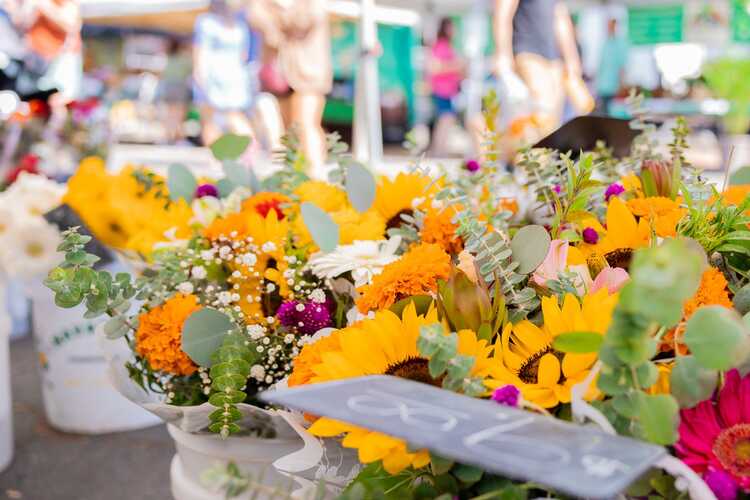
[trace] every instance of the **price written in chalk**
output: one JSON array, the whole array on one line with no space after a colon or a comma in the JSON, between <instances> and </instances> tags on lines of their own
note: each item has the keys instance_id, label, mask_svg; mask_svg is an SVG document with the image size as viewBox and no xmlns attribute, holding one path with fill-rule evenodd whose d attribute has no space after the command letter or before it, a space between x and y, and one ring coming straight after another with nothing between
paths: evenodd
<instances>
[{"instance_id":1,"label":"price written in chalk","mask_svg":"<svg viewBox=\"0 0 750 500\"><path fill-rule=\"evenodd\" d=\"M445 457L507 477L539 483L564 493L587 498L612 498L625 489L667 452L663 448L624 437L605 434L594 427L581 426L458 394L424 384L389 376L369 376L268 392L261 395L264 400L317 415L329 417L404 439L413 447L429 449Z\"/></svg>"}]
</instances>

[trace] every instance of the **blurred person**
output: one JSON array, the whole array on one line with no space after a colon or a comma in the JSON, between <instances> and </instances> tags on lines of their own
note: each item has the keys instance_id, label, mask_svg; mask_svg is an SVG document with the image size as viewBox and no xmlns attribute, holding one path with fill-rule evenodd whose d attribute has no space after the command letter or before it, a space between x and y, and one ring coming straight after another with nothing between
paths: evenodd
<instances>
[{"instance_id":1,"label":"blurred person","mask_svg":"<svg viewBox=\"0 0 750 500\"><path fill-rule=\"evenodd\" d=\"M445 154L451 130L456 126L457 115L454 105L454 99L459 93L464 74L464 64L452 46L454 31L454 26L451 18L443 18L440 22L436 40L430 49L427 64L427 69L435 117L435 123L431 148L434 155L440 156Z\"/></svg>"},{"instance_id":2,"label":"blurred person","mask_svg":"<svg viewBox=\"0 0 750 500\"><path fill-rule=\"evenodd\" d=\"M594 102L582 77L581 62L576 43L574 28L567 8L563 0L495 0L494 33L497 47L496 66L498 76L510 101L521 102L530 97L535 105L542 135L546 135L560 125L566 93L578 113L588 113L594 108Z\"/></svg>"},{"instance_id":3,"label":"blurred person","mask_svg":"<svg viewBox=\"0 0 750 500\"><path fill-rule=\"evenodd\" d=\"M251 83L249 79L247 63L250 52L250 30L243 17L239 15L241 6L239 0L211 0L209 12L199 15L195 21L193 47L193 61L194 101L200 110L202 125L202 139L204 144L209 145L219 138L225 130L242 135L251 135L252 131L246 112L251 104Z\"/></svg>"},{"instance_id":4,"label":"blurred person","mask_svg":"<svg viewBox=\"0 0 750 500\"><path fill-rule=\"evenodd\" d=\"M598 105L600 110L603 114L608 114L609 110L609 106L614 97L617 96L622 85L624 68L627 58L628 49L626 40L622 37L618 35L617 24L617 19L611 17L608 21L607 37L602 48L602 53L596 76L596 90L599 101Z\"/></svg>"},{"instance_id":5,"label":"blurred person","mask_svg":"<svg viewBox=\"0 0 750 500\"><path fill-rule=\"evenodd\" d=\"M322 122L325 98L332 88L332 67L328 16L325 7L325 0L252 0L252 11L249 22L263 34L263 61L260 76L263 89L274 94L280 100L282 115L287 126L296 126L299 130L302 148L312 170L317 170L325 164L326 142Z\"/></svg>"},{"instance_id":6,"label":"blurred person","mask_svg":"<svg viewBox=\"0 0 750 500\"><path fill-rule=\"evenodd\" d=\"M23 4L23 9L30 9L28 16L24 18L26 29L26 41L29 48L42 64L47 64L46 71L39 82L40 89L56 89L57 93L52 97L53 114L64 114L64 105L80 97L83 74L82 43L81 34L82 23L79 0L32 0Z\"/></svg>"},{"instance_id":7,"label":"blurred person","mask_svg":"<svg viewBox=\"0 0 750 500\"><path fill-rule=\"evenodd\" d=\"M160 98L166 105L165 123L169 140L175 142L182 138L182 124L185 119L187 110L187 104L190 100L190 89L188 84L192 69L191 56L184 43L179 38L172 38L169 42L167 63L162 73L159 91Z\"/></svg>"}]
</instances>

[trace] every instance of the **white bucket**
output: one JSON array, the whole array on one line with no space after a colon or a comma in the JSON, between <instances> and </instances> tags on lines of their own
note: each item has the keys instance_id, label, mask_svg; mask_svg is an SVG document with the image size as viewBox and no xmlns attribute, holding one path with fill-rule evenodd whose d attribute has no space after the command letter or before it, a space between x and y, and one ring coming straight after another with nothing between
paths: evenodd
<instances>
[{"instance_id":1,"label":"white bucket","mask_svg":"<svg viewBox=\"0 0 750 500\"><path fill-rule=\"evenodd\" d=\"M85 308L81 306L71 309L61 309L54 304L54 293L39 282L28 287L32 301L32 318L34 339L39 357L43 398L46 416L52 426L63 431L88 434L108 433L138 429L154 425L161 421L157 417L122 396L112 385L109 379L107 358L116 357L129 358L131 353L124 339L108 343L108 349L113 349L105 356L95 335L96 326L103 322L103 317L93 320L83 319Z\"/></svg>"},{"instance_id":2,"label":"white bucket","mask_svg":"<svg viewBox=\"0 0 750 500\"><path fill-rule=\"evenodd\" d=\"M274 468L273 462L303 448L305 443L298 436L279 439L265 439L247 436L222 438L212 434L194 434L183 431L174 425L168 424L168 431L175 441L177 453L173 459L170 472L172 485L172 494L176 500L220 500L225 498L225 491L213 490L200 479L206 471L216 466L227 467L230 462L237 466L243 477L251 480L250 488L239 499L250 498L265 499L282 498L296 489L295 482L290 476L282 474Z\"/></svg>"},{"instance_id":3,"label":"white bucket","mask_svg":"<svg viewBox=\"0 0 750 500\"><path fill-rule=\"evenodd\" d=\"M10 464L13 457L13 439L12 406L10 374L10 368L9 345L11 329L11 322L6 303L6 283L0 279L0 473Z\"/></svg>"}]
</instances>

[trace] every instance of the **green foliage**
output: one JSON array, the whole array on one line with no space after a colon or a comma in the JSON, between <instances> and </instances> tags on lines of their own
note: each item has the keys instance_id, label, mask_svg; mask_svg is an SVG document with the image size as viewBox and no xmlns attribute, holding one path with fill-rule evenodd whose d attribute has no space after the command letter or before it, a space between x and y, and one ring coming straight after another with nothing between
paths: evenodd
<instances>
[{"instance_id":1,"label":"green foliage","mask_svg":"<svg viewBox=\"0 0 750 500\"><path fill-rule=\"evenodd\" d=\"M729 180L729 185L732 186L739 185L750 184L750 166L743 166L732 173Z\"/></svg>"},{"instance_id":2,"label":"green foliage","mask_svg":"<svg viewBox=\"0 0 750 500\"><path fill-rule=\"evenodd\" d=\"M347 194L349 201L354 208L361 213L366 212L372 205L375 198L376 188L375 179L371 172L361 165L354 162L346 168L345 185Z\"/></svg>"},{"instance_id":3,"label":"green foliage","mask_svg":"<svg viewBox=\"0 0 750 500\"><path fill-rule=\"evenodd\" d=\"M324 211L315 205L309 202L305 202L300 205L300 209L304 223L318 247L324 252L330 252L336 249L339 242L339 228L335 221Z\"/></svg>"},{"instance_id":4,"label":"green foliage","mask_svg":"<svg viewBox=\"0 0 750 500\"><path fill-rule=\"evenodd\" d=\"M536 199L541 205L548 206L552 203L554 193L554 186L563 186L565 168L554 150L537 148L535 149L527 149L521 152L516 165L525 180L524 186Z\"/></svg>"},{"instance_id":5,"label":"green foliage","mask_svg":"<svg viewBox=\"0 0 750 500\"><path fill-rule=\"evenodd\" d=\"M181 198L190 203L193 199L198 185L197 180L191 171L186 166L179 164L171 164L168 169L168 174L167 183L169 191L169 196L172 201L176 201Z\"/></svg>"},{"instance_id":6,"label":"green foliage","mask_svg":"<svg viewBox=\"0 0 750 500\"><path fill-rule=\"evenodd\" d=\"M237 160L248 147L251 141L250 137L233 134L225 134L212 143L210 146L211 151L214 157L220 161L231 160Z\"/></svg>"},{"instance_id":7,"label":"green foliage","mask_svg":"<svg viewBox=\"0 0 750 500\"><path fill-rule=\"evenodd\" d=\"M536 225L528 225L519 229L512 238L510 246L513 253L514 259L519 264L517 270L518 274L530 274L542 264L549 250L551 239L549 234L544 227Z\"/></svg>"},{"instance_id":8,"label":"green foliage","mask_svg":"<svg viewBox=\"0 0 750 500\"><path fill-rule=\"evenodd\" d=\"M705 306L698 309L690 318L687 323L683 339L700 366L710 369L725 371L740 365L750 356L750 330L743 322L741 317L736 311L720 306Z\"/></svg>"},{"instance_id":9,"label":"green foliage","mask_svg":"<svg viewBox=\"0 0 750 500\"><path fill-rule=\"evenodd\" d=\"M710 398L717 386L719 375L717 370L709 369L705 368L698 362L694 356L679 356L676 360L673 368L670 374L670 392L676 399L682 408L687 408L692 407L704 400Z\"/></svg>"},{"instance_id":10,"label":"green foliage","mask_svg":"<svg viewBox=\"0 0 750 500\"><path fill-rule=\"evenodd\" d=\"M444 318L448 321L451 328L456 331L468 329L477 333L478 337L491 342L495 335L507 321L507 312L504 299L498 286L493 287L495 297L491 297L485 282L473 283L463 271L453 268L447 281L438 280L438 306Z\"/></svg>"},{"instance_id":11,"label":"green foliage","mask_svg":"<svg viewBox=\"0 0 750 500\"><path fill-rule=\"evenodd\" d=\"M243 417L235 405L245 401L247 395L244 391L251 367L258 357L257 353L252 351L246 341L245 337L236 330L231 330L223 336L222 346L212 354L212 360L213 364L210 370L210 376L212 380L212 392L209 398L209 403L218 408L210 416L211 424L208 429L219 434L223 437L226 437L241 430L237 422Z\"/></svg>"},{"instance_id":12,"label":"green foliage","mask_svg":"<svg viewBox=\"0 0 750 500\"><path fill-rule=\"evenodd\" d=\"M185 321L182 328L182 335L181 348L198 366L211 367L213 353L223 344L225 334L237 328L230 317L223 313L211 308L203 308L191 314Z\"/></svg>"},{"instance_id":13,"label":"green foliage","mask_svg":"<svg viewBox=\"0 0 750 500\"><path fill-rule=\"evenodd\" d=\"M598 352L604 339L602 335L596 332L582 332L570 332L561 334L556 337L553 343L555 350L568 353L587 353Z\"/></svg>"},{"instance_id":14,"label":"green foliage","mask_svg":"<svg viewBox=\"0 0 750 500\"><path fill-rule=\"evenodd\" d=\"M744 315L750 313L750 284L747 284L737 291L733 299L733 304L735 308L740 314Z\"/></svg>"},{"instance_id":15,"label":"green foliage","mask_svg":"<svg viewBox=\"0 0 750 500\"><path fill-rule=\"evenodd\" d=\"M471 377L471 372L476 359L472 356L463 355L458 353L458 337L456 333L445 334L442 325L434 324L421 327L417 345L420 355L429 359L429 373L434 380L443 377L442 384L445 389L475 397L484 394L486 390L481 378Z\"/></svg>"},{"instance_id":16,"label":"green foliage","mask_svg":"<svg viewBox=\"0 0 750 500\"><path fill-rule=\"evenodd\" d=\"M602 184L591 177L594 171L594 156L585 152L576 163L572 161L569 154L561 156L562 164L564 169L563 182L560 195L555 190L551 190L550 195L554 210L551 226L553 238L558 238L563 228L569 223L579 221L586 218L597 218L587 209L594 197L602 191Z\"/></svg>"},{"instance_id":17,"label":"green foliage","mask_svg":"<svg viewBox=\"0 0 750 500\"><path fill-rule=\"evenodd\" d=\"M642 249L635 253L630 269L631 279L621 291L620 299L598 355L603 365L597 384L604 393L615 397L611 406L615 413L629 420L629 431L642 438L660 444L672 444L677 437L676 428L678 405L671 395L648 395L642 391L657 382L658 371L651 360L656 350L655 333L673 326L681 319L683 302L691 297L699 285L703 267L703 257L687 240L673 239L658 247Z\"/></svg>"},{"instance_id":18,"label":"green foliage","mask_svg":"<svg viewBox=\"0 0 750 500\"><path fill-rule=\"evenodd\" d=\"M143 169L137 169L132 172L133 177L142 189L142 191L138 196L144 196L150 193L157 199L164 201L164 210L168 209L171 204L171 200L166 189L166 184L153 172Z\"/></svg>"},{"instance_id":19,"label":"green foliage","mask_svg":"<svg viewBox=\"0 0 750 500\"><path fill-rule=\"evenodd\" d=\"M722 57L711 62L703 68L703 78L715 97L728 100L731 106L729 111L723 119L725 129L731 134L745 134L750 126L750 60L745 58L727 57Z\"/></svg>"}]
</instances>

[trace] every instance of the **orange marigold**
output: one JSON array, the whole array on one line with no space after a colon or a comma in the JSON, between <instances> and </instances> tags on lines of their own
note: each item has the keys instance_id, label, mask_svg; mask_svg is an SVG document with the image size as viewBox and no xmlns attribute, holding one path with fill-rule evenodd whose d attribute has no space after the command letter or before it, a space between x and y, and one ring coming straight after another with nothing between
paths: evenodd
<instances>
[{"instance_id":1,"label":"orange marigold","mask_svg":"<svg viewBox=\"0 0 750 500\"><path fill-rule=\"evenodd\" d=\"M154 308L140 315L138 329L136 333L136 352L147 360L152 369L178 375L189 375L197 371L197 365L181 350L182 328L184 322L192 313L201 308L195 296L177 294L160 306Z\"/></svg>"},{"instance_id":2,"label":"orange marigold","mask_svg":"<svg viewBox=\"0 0 750 500\"><path fill-rule=\"evenodd\" d=\"M289 377L287 382L289 387L307 384L309 383L314 374L313 367L323 362L322 355L327 352L338 350L341 348L340 342L341 330L335 330L330 335L323 337L312 343L305 345L298 356L293 360L293 372Z\"/></svg>"},{"instance_id":3,"label":"orange marigold","mask_svg":"<svg viewBox=\"0 0 750 500\"><path fill-rule=\"evenodd\" d=\"M721 271L713 267L709 267L702 275L701 282L698 291L683 305L683 321L675 328L666 333L663 338L660 350L665 351L671 351L675 350L680 354L687 354L688 350L681 340L685 327L685 322L692 316L695 311L701 307L711 305L719 305L732 308L732 303L729 293L727 280Z\"/></svg>"},{"instance_id":4,"label":"orange marigold","mask_svg":"<svg viewBox=\"0 0 750 500\"><path fill-rule=\"evenodd\" d=\"M413 247L398 260L386 266L380 274L375 276L372 283L358 289L361 295L357 300L357 306L362 313L366 313L372 310L381 310L389 307L399 300L410 296L428 294L437 290L437 279L447 279L451 266L451 258L438 244L423 243Z\"/></svg>"},{"instance_id":5,"label":"orange marigold","mask_svg":"<svg viewBox=\"0 0 750 500\"><path fill-rule=\"evenodd\" d=\"M658 197L635 198L628 201L627 206L634 216L646 218L653 226L658 236L663 237L672 237L676 235L676 227L678 223L686 214L687 210L680 207L679 202L665 197Z\"/></svg>"},{"instance_id":6,"label":"orange marigold","mask_svg":"<svg viewBox=\"0 0 750 500\"><path fill-rule=\"evenodd\" d=\"M463 248L463 241L456 233L457 225L452 221L458 209L454 207L449 207L443 210L430 208L425 215L423 227L420 234L421 240L426 243L435 243L439 245L447 252L451 254L459 254Z\"/></svg>"},{"instance_id":7,"label":"orange marigold","mask_svg":"<svg viewBox=\"0 0 750 500\"><path fill-rule=\"evenodd\" d=\"M218 217L207 227L203 231L203 236L211 240L215 240L222 236L228 237L235 231L237 239L244 239L249 233L249 222L248 214L243 212L238 212L229 214L223 217Z\"/></svg>"}]
</instances>

